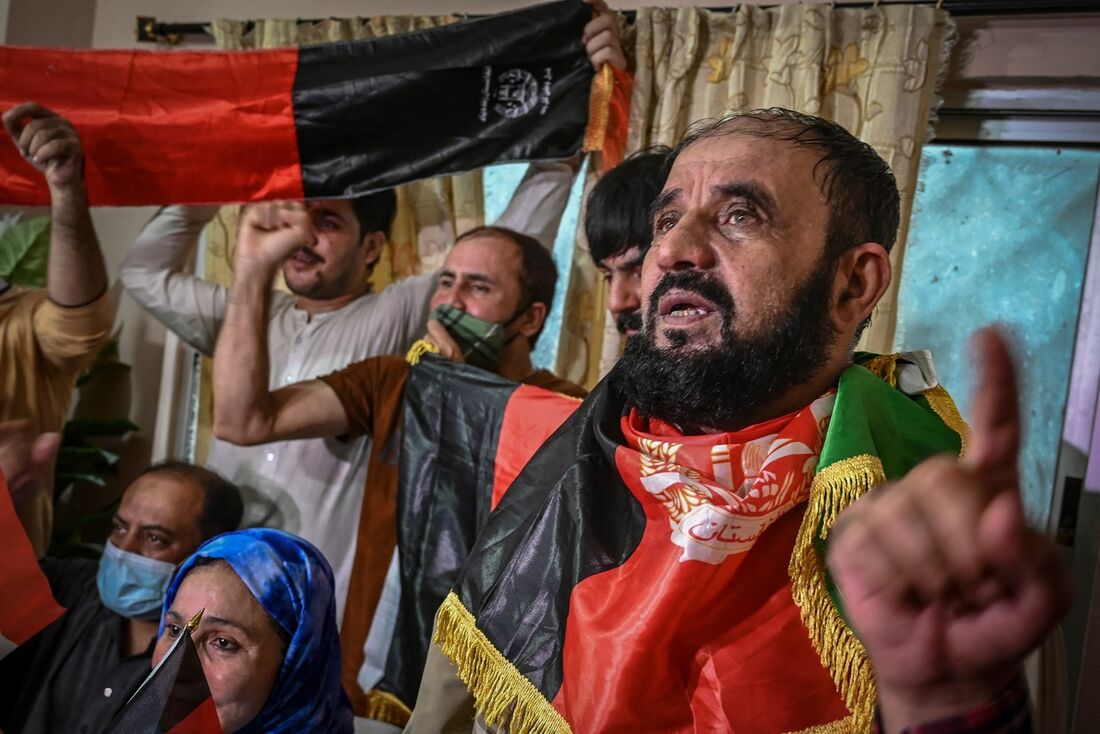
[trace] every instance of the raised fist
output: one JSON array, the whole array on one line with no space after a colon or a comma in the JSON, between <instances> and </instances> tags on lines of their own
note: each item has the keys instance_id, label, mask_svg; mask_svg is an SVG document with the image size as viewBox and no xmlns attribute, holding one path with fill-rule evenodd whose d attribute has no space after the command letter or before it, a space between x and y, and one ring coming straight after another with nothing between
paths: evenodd
<instances>
[{"instance_id":1,"label":"raised fist","mask_svg":"<svg viewBox=\"0 0 1100 734\"><path fill-rule=\"evenodd\" d=\"M238 265L255 264L270 268L276 267L302 247L312 246L316 241L316 235L312 223L311 214L303 202L279 201L248 205L243 211L237 241L235 257Z\"/></svg>"},{"instance_id":2,"label":"raised fist","mask_svg":"<svg viewBox=\"0 0 1100 734\"><path fill-rule=\"evenodd\" d=\"M84 157L82 143L71 123L57 113L28 101L6 111L2 116L3 125L22 155L38 170L44 173L49 186L55 190L83 184Z\"/></svg>"}]
</instances>

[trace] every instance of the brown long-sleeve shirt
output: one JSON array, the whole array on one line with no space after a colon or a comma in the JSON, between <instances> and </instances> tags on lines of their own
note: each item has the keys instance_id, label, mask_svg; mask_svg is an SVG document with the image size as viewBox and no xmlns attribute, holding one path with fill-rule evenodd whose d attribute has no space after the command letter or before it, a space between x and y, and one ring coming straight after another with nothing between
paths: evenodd
<instances>
[{"instance_id":1,"label":"brown long-sleeve shirt","mask_svg":"<svg viewBox=\"0 0 1100 734\"><path fill-rule=\"evenodd\" d=\"M29 422L31 430L36 433L61 430L68 415L76 379L111 335L112 312L107 292L89 304L73 307L62 306L50 301L44 289L28 289L12 286L0 295L0 421L23 419ZM17 510L37 555L44 555L52 529L52 493L45 491L20 503Z\"/></svg>"}]
</instances>

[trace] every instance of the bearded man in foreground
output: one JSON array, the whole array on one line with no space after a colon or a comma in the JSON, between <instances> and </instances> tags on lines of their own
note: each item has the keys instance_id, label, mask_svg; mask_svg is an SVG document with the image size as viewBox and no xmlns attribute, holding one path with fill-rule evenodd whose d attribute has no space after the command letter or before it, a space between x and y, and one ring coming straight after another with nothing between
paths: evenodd
<instances>
[{"instance_id":1,"label":"bearded man in foreground","mask_svg":"<svg viewBox=\"0 0 1100 734\"><path fill-rule=\"evenodd\" d=\"M890 281L889 256L899 222L898 192L890 169L872 149L833 123L784 110L767 110L729 118L690 134L670 156L667 179L653 209L654 239L641 274L645 322L614 370L517 477L484 531L437 619L435 639L409 732L498 729L510 732L843 732L854 731L1017 732L1031 728L1020 664L1066 609L1068 592L1051 543L1024 523L1018 488L1019 419L1011 359L996 331L982 332L976 341L983 366L970 433L936 378L927 353L879 356L853 353L854 343Z\"/></svg>"}]
</instances>

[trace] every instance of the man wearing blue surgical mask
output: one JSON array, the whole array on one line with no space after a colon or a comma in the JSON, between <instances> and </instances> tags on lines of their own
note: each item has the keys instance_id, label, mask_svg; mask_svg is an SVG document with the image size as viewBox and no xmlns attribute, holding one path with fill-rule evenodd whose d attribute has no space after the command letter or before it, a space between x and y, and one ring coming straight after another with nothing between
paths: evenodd
<instances>
[{"instance_id":1,"label":"man wearing blue surgical mask","mask_svg":"<svg viewBox=\"0 0 1100 734\"><path fill-rule=\"evenodd\" d=\"M7 732L97 734L102 731L148 673L165 591L177 566L210 537L238 528L243 511L239 490L216 473L187 463L169 462L149 468L128 487L113 518L113 528L99 562L76 558L42 560L42 566L57 600L68 612L0 663L0 729Z\"/></svg>"}]
</instances>

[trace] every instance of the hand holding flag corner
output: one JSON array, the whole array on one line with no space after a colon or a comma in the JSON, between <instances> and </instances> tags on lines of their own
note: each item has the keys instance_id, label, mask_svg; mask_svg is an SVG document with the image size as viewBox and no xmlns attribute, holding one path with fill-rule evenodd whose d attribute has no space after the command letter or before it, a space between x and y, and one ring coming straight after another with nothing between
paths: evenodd
<instances>
[{"instance_id":1,"label":"hand holding flag corner","mask_svg":"<svg viewBox=\"0 0 1100 734\"><path fill-rule=\"evenodd\" d=\"M169 650L119 713L105 734L223 734L220 722L192 636L206 610L200 610L185 626Z\"/></svg>"}]
</instances>

